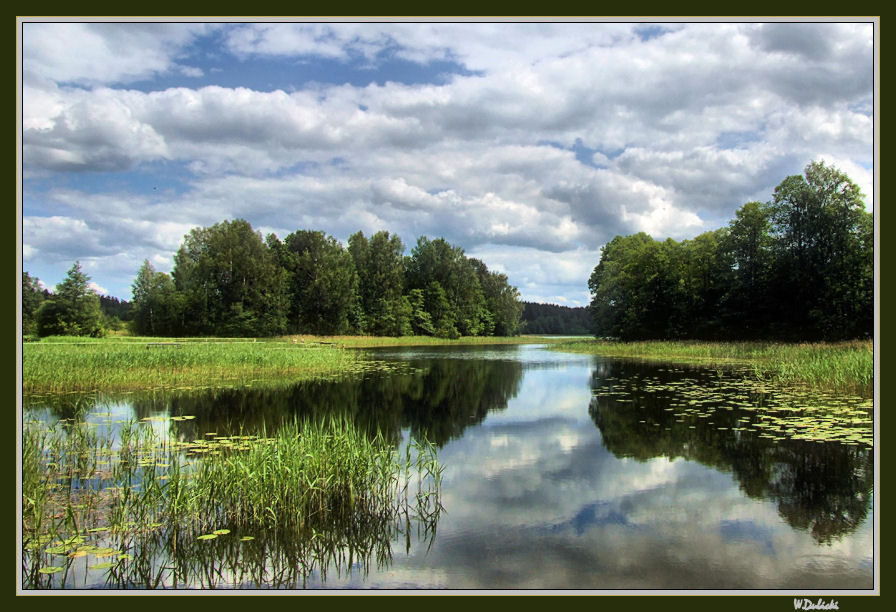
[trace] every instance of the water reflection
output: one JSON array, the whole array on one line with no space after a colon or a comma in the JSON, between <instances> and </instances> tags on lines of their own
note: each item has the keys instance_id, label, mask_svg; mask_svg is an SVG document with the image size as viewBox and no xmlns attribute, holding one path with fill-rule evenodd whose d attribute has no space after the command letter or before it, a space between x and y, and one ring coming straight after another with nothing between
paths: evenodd
<instances>
[{"instance_id":1,"label":"water reflection","mask_svg":"<svg viewBox=\"0 0 896 612\"><path fill-rule=\"evenodd\" d=\"M371 543L370 554L320 559L310 571L289 574L302 564L286 549L272 564L253 566L254 550L271 552L271 543L258 542L228 554L232 542L216 541L221 557L202 557L213 549L195 546L199 561L182 560L183 578L207 586L314 586L362 588L711 589L855 589L873 587L873 456L864 422L848 423L833 397L828 413L808 419L807 398L787 400L764 389L745 391L712 371L647 366L533 349L458 349L380 350L377 359L403 360L407 367L387 374L368 373L363 379L237 391L119 396L97 409L143 418L195 415L192 421L165 422L182 440L275 428L284 419L342 414L371 431L379 430L398 446L405 438L425 436L439 444L439 461L448 468L442 481L438 535L421 542L418 534L400 528ZM53 408L55 418L80 412L70 403ZM209 574L215 558L226 558L230 570ZM814 442L809 434L818 425L833 438Z\"/></svg>"},{"instance_id":2,"label":"water reflection","mask_svg":"<svg viewBox=\"0 0 896 612\"><path fill-rule=\"evenodd\" d=\"M704 370L666 369L619 361L603 364L593 372L592 386L596 392L588 411L600 431L606 448L616 456L646 461L660 457L693 460L735 476L742 490L752 498L774 500L780 514L792 527L809 531L817 542L828 544L853 531L867 519L873 488L873 453L871 448L857 443L811 441L770 434L750 425L763 421L764 415L732 405L731 398L715 394L714 390L731 382L722 375ZM774 397L753 398L768 410L774 407ZM691 390L689 402L681 402L684 388ZM677 389L668 383L683 381L689 384Z\"/></svg>"},{"instance_id":3,"label":"water reflection","mask_svg":"<svg viewBox=\"0 0 896 612\"><path fill-rule=\"evenodd\" d=\"M355 379L298 383L292 386L190 391L176 391L95 396L62 396L38 398L29 402L31 409L48 411L55 419L81 419L89 410L98 411L124 402L132 407L133 418L142 419L163 416L195 416L193 420L172 423L181 439L201 438L207 431L231 436L240 433L274 432L280 423L292 421L296 417L314 420L333 415L343 416L373 433L377 432L396 443L401 439L402 431L407 428L415 439L425 438L440 446L463 435L465 428L482 422L489 412L504 410L508 401L518 393L523 373L522 362L510 359L452 359L436 353L437 357L430 356L411 359L399 373L369 373Z\"/></svg>"}]
</instances>

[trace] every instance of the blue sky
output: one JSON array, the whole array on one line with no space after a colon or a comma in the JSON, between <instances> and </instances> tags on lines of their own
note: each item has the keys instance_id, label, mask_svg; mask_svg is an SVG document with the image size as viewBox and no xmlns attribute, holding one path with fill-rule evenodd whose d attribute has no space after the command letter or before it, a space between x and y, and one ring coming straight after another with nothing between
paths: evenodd
<instances>
[{"instance_id":1,"label":"blue sky","mask_svg":"<svg viewBox=\"0 0 896 612\"><path fill-rule=\"evenodd\" d=\"M507 276L526 300L577 306L589 303L587 279L599 259L600 247L616 235L645 231L658 239L686 239L727 224L744 202L770 199L775 186L816 159L838 166L863 188L869 211L874 208L874 22L538 22L338 21L207 22L90 22L73 20L21 21L21 266L52 289L77 259L101 292L127 299L136 272L146 258L160 271L171 272L173 255L190 229L242 217L261 233L284 236L298 229L321 230L344 242L353 232L387 230L402 237L409 253L418 236L443 237Z\"/></svg>"}]
</instances>

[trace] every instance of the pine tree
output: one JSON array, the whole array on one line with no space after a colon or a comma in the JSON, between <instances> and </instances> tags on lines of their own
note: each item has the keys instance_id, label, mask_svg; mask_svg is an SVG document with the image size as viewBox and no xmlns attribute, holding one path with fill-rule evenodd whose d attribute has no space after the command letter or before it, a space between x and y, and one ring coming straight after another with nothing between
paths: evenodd
<instances>
[{"instance_id":1,"label":"pine tree","mask_svg":"<svg viewBox=\"0 0 896 612\"><path fill-rule=\"evenodd\" d=\"M37 313L38 335L43 336L54 335L101 336L104 332L101 322L102 318L99 297L89 286L90 277L83 272L79 261L77 260L67 274L66 279L57 285L55 293L43 302Z\"/></svg>"}]
</instances>

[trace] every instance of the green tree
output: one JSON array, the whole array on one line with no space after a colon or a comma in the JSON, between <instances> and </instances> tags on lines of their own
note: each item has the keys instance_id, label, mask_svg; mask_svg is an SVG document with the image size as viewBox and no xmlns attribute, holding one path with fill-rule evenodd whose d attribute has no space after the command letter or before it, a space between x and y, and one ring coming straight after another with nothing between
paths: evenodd
<instances>
[{"instance_id":1,"label":"green tree","mask_svg":"<svg viewBox=\"0 0 896 612\"><path fill-rule=\"evenodd\" d=\"M845 173L822 162L812 162L805 169L804 175L788 176L775 190L772 205L772 224L776 255L774 300L782 315L783 333L803 339L823 339L832 340L871 334L869 311L872 298L869 288L872 282L873 252L869 245L870 213L866 212L861 190Z\"/></svg>"},{"instance_id":2,"label":"green tree","mask_svg":"<svg viewBox=\"0 0 896 612\"><path fill-rule=\"evenodd\" d=\"M101 323L100 297L89 287L90 277L83 272L79 261L76 261L63 281L57 285L53 294L41 304L37 312L37 331L40 336L57 335L92 336L100 336L104 333Z\"/></svg>"},{"instance_id":3,"label":"green tree","mask_svg":"<svg viewBox=\"0 0 896 612\"><path fill-rule=\"evenodd\" d=\"M663 246L667 253L669 268L666 273L669 294L670 314L667 337L713 339L722 337L727 333L723 327L722 304L730 288L732 277L732 261L726 249L727 228L701 233L694 238L680 243L667 239Z\"/></svg>"},{"instance_id":4,"label":"green tree","mask_svg":"<svg viewBox=\"0 0 896 612\"><path fill-rule=\"evenodd\" d=\"M284 241L281 253L281 264L287 273L289 302L289 331L322 334L344 334L357 332L361 324L358 291L358 277L352 257L335 238L325 235L322 231L300 230L289 234Z\"/></svg>"},{"instance_id":5,"label":"green tree","mask_svg":"<svg viewBox=\"0 0 896 612\"><path fill-rule=\"evenodd\" d=\"M410 320L413 335L419 335L434 336L436 332L431 316L426 307L426 301L423 289L412 289L406 297L407 302L410 307L411 316Z\"/></svg>"},{"instance_id":6,"label":"green tree","mask_svg":"<svg viewBox=\"0 0 896 612\"><path fill-rule=\"evenodd\" d=\"M725 299L725 316L728 328L735 337L758 338L768 334L775 312L772 304L769 285L774 262L773 239L771 232L771 208L765 204L754 201L744 204L736 213L736 218L729 223L729 230L724 247L732 259L732 279L728 294Z\"/></svg>"},{"instance_id":7,"label":"green tree","mask_svg":"<svg viewBox=\"0 0 896 612\"><path fill-rule=\"evenodd\" d=\"M149 261L145 259L132 286L132 317L134 330L140 335L161 336L175 336L184 334L182 321L183 295L177 292L173 280L168 274L155 271Z\"/></svg>"},{"instance_id":8,"label":"green tree","mask_svg":"<svg viewBox=\"0 0 896 612\"><path fill-rule=\"evenodd\" d=\"M373 335L400 336L411 333L411 325L407 299L403 296L404 286L404 245L397 235L391 235L386 231L379 231L368 240L361 231L349 237L348 250L352 257L358 276L358 293L363 316L362 331Z\"/></svg>"},{"instance_id":9,"label":"green tree","mask_svg":"<svg viewBox=\"0 0 896 612\"><path fill-rule=\"evenodd\" d=\"M206 228L196 228L189 233L175 256L175 264L172 274L177 292L181 294L182 320L184 332L190 334L232 336L270 336L285 332L286 290L285 275L270 249L244 219L222 222Z\"/></svg>"},{"instance_id":10,"label":"green tree","mask_svg":"<svg viewBox=\"0 0 896 612\"><path fill-rule=\"evenodd\" d=\"M424 299L425 309L431 316L435 336L439 337L455 339L461 336L456 326L455 310L450 303L444 290L438 281L431 281L424 291Z\"/></svg>"},{"instance_id":11,"label":"green tree","mask_svg":"<svg viewBox=\"0 0 896 612\"><path fill-rule=\"evenodd\" d=\"M628 237L617 236L601 248L601 258L588 281L593 297L591 305L598 336L618 337L625 340L663 338L667 336L671 311L672 292L675 284L670 281L669 268L669 249L642 232Z\"/></svg>"},{"instance_id":12,"label":"green tree","mask_svg":"<svg viewBox=\"0 0 896 612\"><path fill-rule=\"evenodd\" d=\"M22 321L22 332L23 336L37 333L37 312L41 305L48 298L48 292L40 287L39 279L35 277L31 277L28 272L23 272L22 277L22 295L21 299Z\"/></svg>"},{"instance_id":13,"label":"green tree","mask_svg":"<svg viewBox=\"0 0 896 612\"><path fill-rule=\"evenodd\" d=\"M418 240L407 262L407 288L412 289L422 289L430 294L426 305L440 303L433 296L438 292L431 285L435 281L444 293L450 312L446 316L450 315L456 329L462 335L481 335L485 329L486 323L483 319L483 313L487 312L485 301L475 268L464 254L463 249L451 245L442 238L431 240L422 235ZM430 310L434 322L439 318Z\"/></svg>"},{"instance_id":14,"label":"green tree","mask_svg":"<svg viewBox=\"0 0 896 612\"><path fill-rule=\"evenodd\" d=\"M484 321L482 335L511 336L517 335L520 331L523 304L520 300L520 294L516 287L510 285L507 276L502 273L489 271L485 263L472 257L469 261L476 271L485 301L486 310L481 317Z\"/></svg>"}]
</instances>

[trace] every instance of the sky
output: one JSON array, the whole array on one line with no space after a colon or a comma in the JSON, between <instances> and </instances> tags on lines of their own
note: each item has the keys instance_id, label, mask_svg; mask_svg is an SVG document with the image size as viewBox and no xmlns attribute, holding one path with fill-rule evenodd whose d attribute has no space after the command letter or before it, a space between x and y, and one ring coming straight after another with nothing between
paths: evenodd
<instances>
[{"instance_id":1,"label":"sky","mask_svg":"<svg viewBox=\"0 0 896 612\"><path fill-rule=\"evenodd\" d=\"M52 290L77 259L99 293L130 300L131 285L144 260L170 274L175 253L191 229L242 217L264 236L318 229L346 244L350 234L385 230L402 238L408 255L419 237L443 238L502 273L527 301L583 306L590 302L587 280L600 259L600 248L615 236L646 232L656 239L684 240L727 225L744 202L771 200L775 185L819 159L840 169L863 189L867 210L874 211L875 59L874 22L638 21L301 21L132 21L21 20L20 25L20 203L22 268Z\"/></svg>"}]
</instances>

